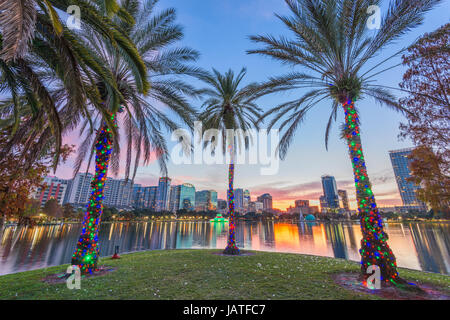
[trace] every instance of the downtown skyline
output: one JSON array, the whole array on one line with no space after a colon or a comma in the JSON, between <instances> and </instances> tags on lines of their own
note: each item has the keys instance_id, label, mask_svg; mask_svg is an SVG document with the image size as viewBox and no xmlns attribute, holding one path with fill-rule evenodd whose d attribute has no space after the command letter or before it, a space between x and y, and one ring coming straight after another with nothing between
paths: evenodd
<instances>
[{"instance_id":1,"label":"downtown skyline","mask_svg":"<svg viewBox=\"0 0 450 320\"><path fill-rule=\"evenodd\" d=\"M262 0L218 2L182 2L174 0L168 0L159 4L160 8L172 6L177 9L179 22L183 25L186 35L182 43L200 51L201 56L197 65L206 69L214 67L222 71L230 67L236 70L246 65L248 72L248 82L266 80L269 76L290 68L280 66L277 62L261 57L247 55L245 51L255 47L248 39L249 35L264 33L283 34L283 28L280 22L274 17L273 13L286 13L287 9L284 2L276 0ZM335 177L338 189L346 190L349 197L351 210L356 208L353 176L345 143L339 139L338 124L342 123L343 115L338 113L338 120L331 133L328 153L324 145L324 130L326 123L321 113L328 113L330 102L323 102L308 118L299 130L285 161L281 161L279 173L275 176L261 176L259 172L260 166L248 165L237 166L235 186L244 186L256 194L270 193L274 199L274 208L285 210L297 199L310 200L313 205L318 205L322 190L320 177L327 174ZM362 138L365 148L368 171L373 183L373 190L380 207L398 205L402 205L388 151L412 146L411 141L398 141L399 123L404 120L403 116L385 108L382 113L372 100L361 100L361 121L363 125ZM174 165L169 162L169 175L178 184L188 182L206 190L211 189L218 190L218 198L226 198L226 186L227 169L225 165ZM442 4L427 14L425 23L405 36L397 45L384 53L390 55L397 47L409 45L424 33L432 31L447 22L441 12L450 10L449 2ZM156 185L160 175L158 166L153 160L149 166L139 168L134 182L146 185ZM386 73L377 79L394 87L400 82L405 68L399 67ZM261 99L261 105L265 111L292 94L277 94ZM72 178L72 171L75 155L72 155L67 163L59 167L55 175L67 179ZM65 137L64 143L77 145L80 139L76 131ZM199 107L199 101L193 101L194 106ZM123 178L123 171L115 178ZM197 81L192 80L192 84L197 85ZM170 133L165 136L170 140ZM174 146L169 142L169 148Z\"/></svg>"}]
</instances>

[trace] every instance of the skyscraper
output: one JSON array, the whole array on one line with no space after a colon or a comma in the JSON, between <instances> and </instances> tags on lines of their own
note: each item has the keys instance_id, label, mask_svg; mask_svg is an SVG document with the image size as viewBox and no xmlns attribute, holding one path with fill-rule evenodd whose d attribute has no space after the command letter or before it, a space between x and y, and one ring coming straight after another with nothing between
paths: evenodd
<instances>
[{"instance_id":1,"label":"skyscraper","mask_svg":"<svg viewBox=\"0 0 450 320\"><path fill-rule=\"evenodd\" d=\"M265 211L269 211L273 209L273 207L272 196L269 194L267 193L262 195L258 197L257 196L257 201L263 203L263 210Z\"/></svg>"},{"instance_id":2,"label":"skyscraper","mask_svg":"<svg viewBox=\"0 0 450 320\"><path fill-rule=\"evenodd\" d=\"M192 184L186 183L179 186L180 187L179 200L179 204L178 209L194 210L195 208L195 188Z\"/></svg>"},{"instance_id":3,"label":"skyscraper","mask_svg":"<svg viewBox=\"0 0 450 320\"><path fill-rule=\"evenodd\" d=\"M391 161L401 198L404 206L410 207L416 209L426 210L426 205L417 199L416 192L421 187L414 183L407 180L411 177L411 173L409 168L409 164L411 160L408 157L413 149L408 147L408 149L404 149L392 151L389 152Z\"/></svg>"},{"instance_id":4,"label":"skyscraper","mask_svg":"<svg viewBox=\"0 0 450 320\"><path fill-rule=\"evenodd\" d=\"M332 209L338 209L339 207L339 200L337 188L335 178L332 176L331 176L326 175L322 176L322 184L325 201L326 205L327 203L327 208Z\"/></svg>"},{"instance_id":5,"label":"skyscraper","mask_svg":"<svg viewBox=\"0 0 450 320\"><path fill-rule=\"evenodd\" d=\"M238 212L243 212L244 210L244 191L245 190L237 188L239 189L234 189L234 195L235 211Z\"/></svg>"},{"instance_id":6,"label":"skyscraper","mask_svg":"<svg viewBox=\"0 0 450 320\"><path fill-rule=\"evenodd\" d=\"M342 204L342 208L347 211L350 211L349 204L348 195L346 190L338 190L338 193L339 199Z\"/></svg>"},{"instance_id":7,"label":"skyscraper","mask_svg":"<svg viewBox=\"0 0 450 320\"><path fill-rule=\"evenodd\" d=\"M200 191L195 193L195 206L197 211L206 211L210 210L212 211L217 209L217 192L213 190L203 190L205 191Z\"/></svg>"},{"instance_id":8,"label":"skyscraper","mask_svg":"<svg viewBox=\"0 0 450 320\"><path fill-rule=\"evenodd\" d=\"M89 173L78 173L71 182L69 187L67 191L68 193L66 200L67 203L75 204L84 205L88 203L89 197L92 191L91 182L93 178L93 175Z\"/></svg>"},{"instance_id":9,"label":"skyscraper","mask_svg":"<svg viewBox=\"0 0 450 320\"><path fill-rule=\"evenodd\" d=\"M176 212L177 211L179 206L179 202L180 186L172 186L170 187L169 198L169 202L168 211L172 212Z\"/></svg>"},{"instance_id":10,"label":"skyscraper","mask_svg":"<svg viewBox=\"0 0 450 320\"><path fill-rule=\"evenodd\" d=\"M133 207L140 209L149 209L155 211L156 199L157 186L143 187L141 185L135 184L133 190Z\"/></svg>"},{"instance_id":11,"label":"skyscraper","mask_svg":"<svg viewBox=\"0 0 450 320\"><path fill-rule=\"evenodd\" d=\"M133 185L131 180L126 181L123 179L117 179L107 178L105 185L105 194L103 204L110 207L127 207L132 205L133 193Z\"/></svg>"},{"instance_id":12,"label":"skyscraper","mask_svg":"<svg viewBox=\"0 0 450 320\"><path fill-rule=\"evenodd\" d=\"M167 177L161 177L159 180L156 196L156 210L157 212L166 211L169 209L169 201L170 189L171 179Z\"/></svg>"},{"instance_id":13,"label":"skyscraper","mask_svg":"<svg viewBox=\"0 0 450 320\"><path fill-rule=\"evenodd\" d=\"M182 209L191 210L195 209L195 187L191 184L186 183L181 185L171 187L169 206L169 211L174 212Z\"/></svg>"},{"instance_id":14,"label":"skyscraper","mask_svg":"<svg viewBox=\"0 0 450 320\"><path fill-rule=\"evenodd\" d=\"M247 210L251 201L251 198L250 191L247 189L244 190L243 201L243 206L245 210Z\"/></svg>"}]
</instances>

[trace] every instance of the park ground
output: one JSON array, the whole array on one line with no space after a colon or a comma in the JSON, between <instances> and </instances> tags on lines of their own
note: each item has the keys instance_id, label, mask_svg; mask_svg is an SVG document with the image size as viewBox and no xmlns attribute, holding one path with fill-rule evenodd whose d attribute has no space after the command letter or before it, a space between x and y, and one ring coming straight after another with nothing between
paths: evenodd
<instances>
[{"instance_id":1,"label":"park ground","mask_svg":"<svg viewBox=\"0 0 450 320\"><path fill-rule=\"evenodd\" d=\"M0 276L0 299L158 299L181 299L186 300L209 299L270 299L274 300L285 299L383 299L381 297L367 293L348 290L336 284L333 280L333 275L345 273L359 273L359 263L338 259L304 255L264 252L252 252L248 255L240 256L222 256L218 250L165 250L141 252L123 255L118 261L108 257L100 259L100 265L112 270L100 276L81 278L81 289L68 290L65 282L53 283L44 280L65 273L68 265L59 266L7 275ZM405 279L418 284L431 285L446 295L450 295L450 277L445 275L400 269L399 274Z\"/></svg>"}]
</instances>

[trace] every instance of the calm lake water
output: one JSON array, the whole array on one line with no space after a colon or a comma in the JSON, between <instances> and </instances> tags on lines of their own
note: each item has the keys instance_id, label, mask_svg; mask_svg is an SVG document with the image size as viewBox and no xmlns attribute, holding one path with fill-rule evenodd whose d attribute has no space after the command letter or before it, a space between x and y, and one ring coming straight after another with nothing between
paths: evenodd
<instances>
[{"instance_id":1,"label":"calm lake water","mask_svg":"<svg viewBox=\"0 0 450 320\"><path fill-rule=\"evenodd\" d=\"M359 261L359 246L361 235L359 223L320 223L240 222L237 226L236 234L238 245L241 249L309 254ZM99 235L102 256L113 255L115 245L120 245L120 253L144 250L202 248L226 248L228 224L204 222L178 222L102 223ZM8 227L0 237L0 275L69 263L81 229L81 224L68 224L63 226L17 227ZM450 224L394 223L385 226L390 237L389 243L397 258L398 266L450 275Z\"/></svg>"}]
</instances>

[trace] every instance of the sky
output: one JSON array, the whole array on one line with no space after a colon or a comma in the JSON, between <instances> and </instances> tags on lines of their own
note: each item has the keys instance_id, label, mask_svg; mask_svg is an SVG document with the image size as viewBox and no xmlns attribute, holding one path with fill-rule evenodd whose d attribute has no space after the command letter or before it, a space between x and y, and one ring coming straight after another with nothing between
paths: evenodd
<instances>
[{"instance_id":1,"label":"sky","mask_svg":"<svg viewBox=\"0 0 450 320\"><path fill-rule=\"evenodd\" d=\"M237 73L243 67L248 68L244 84L260 81L292 71L302 71L301 67L288 67L266 57L255 55L248 55L245 51L259 47L247 38L251 35L265 34L290 36L287 30L274 14L288 15L288 9L283 0L159 0L158 9L173 7L177 12L177 22L183 26L185 37L179 44L199 50L201 57L195 64L205 69L214 68L222 72L232 69ZM285 160L280 162L278 174L270 176L260 175L260 165L237 165L235 172L235 188L250 189L253 202L261 194L268 193L272 195L275 208L284 209L294 205L294 201L300 199L310 200L312 205L319 205L318 199L322 195L321 176L327 174L336 178L338 188L347 190L352 207L356 209L356 201L351 163L349 159L346 145L339 137L339 124L343 122L343 112L339 113L337 121L332 130L327 151L324 142L325 130L331 108L331 101L324 101L317 105L308 115L298 130ZM360 112L362 139L368 171L379 206L402 205L388 152L412 146L412 142L399 140L399 124L404 120L403 116L368 99L356 102ZM219 198L226 199L228 169L226 165L177 165L170 161L168 167L173 184L192 183L199 190L213 189L217 191ZM446 0L426 15L424 24L413 30L382 52L379 58L387 57L401 48L410 44L425 33L433 31L449 21L450 1ZM135 182L147 186L156 185L159 175L159 167L154 161L147 166L142 166L138 170ZM264 111L303 93L300 89L296 92L273 95L262 98L257 102ZM405 68L400 66L377 77L379 83L396 88L401 81ZM73 155L66 163L59 167L55 175L62 178L72 178ZM80 137L76 131L65 136L64 142L77 145ZM195 107L201 107L200 101L192 101ZM386 10L386 0L381 8L382 15ZM199 85L198 81L186 79L195 85ZM391 65L401 62L398 57ZM170 133L165 136L170 141ZM169 142L169 148L175 143ZM119 172L118 178L123 178Z\"/></svg>"}]
</instances>

